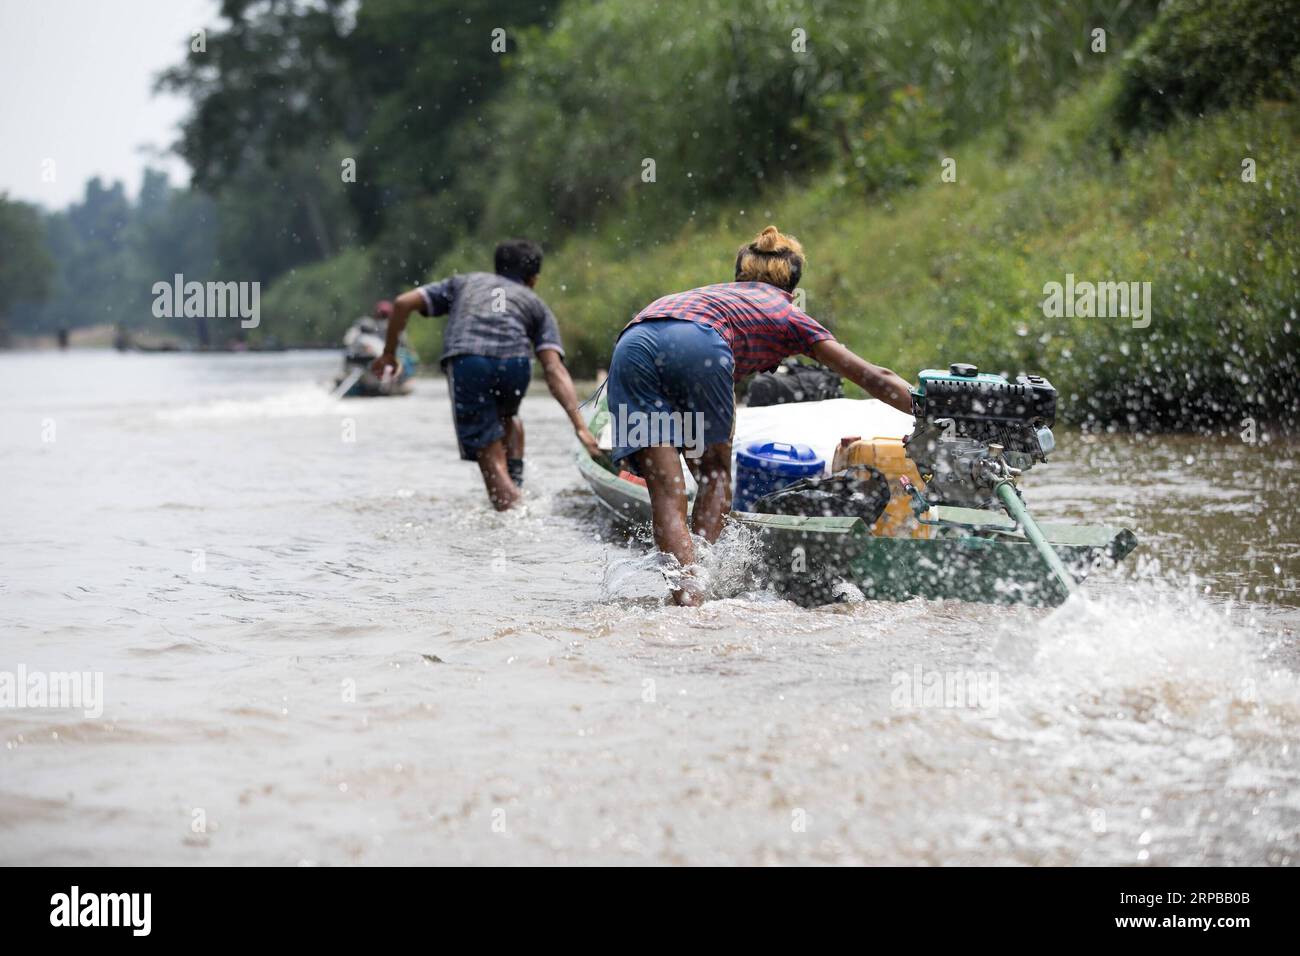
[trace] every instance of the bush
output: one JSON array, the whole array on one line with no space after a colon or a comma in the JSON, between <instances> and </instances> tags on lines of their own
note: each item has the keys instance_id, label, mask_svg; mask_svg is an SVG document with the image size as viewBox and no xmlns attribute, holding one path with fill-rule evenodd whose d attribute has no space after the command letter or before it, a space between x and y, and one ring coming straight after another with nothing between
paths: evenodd
<instances>
[{"instance_id":1,"label":"bush","mask_svg":"<svg viewBox=\"0 0 1300 956\"><path fill-rule=\"evenodd\" d=\"M679 4L608 0L599 4L564 4L552 29L525 32L507 68L513 75L485 122L471 130L485 159L470 188L486 197L482 234L492 237L525 230L553 240L617 217L631 246L673 234L711 202L779 188L832 161L855 186L875 191L913 182L923 164L938 159L937 148L986 129L1018 111L1047 106L1081 75L1100 69L1155 12L1153 0L1125 4L1088 0L756 0L739 7L728 0L697 0L685 17ZM1089 53L1089 28L1106 27L1114 49L1104 57ZM641 181L645 158L656 161L655 183Z\"/></svg>"},{"instance_id":2,"label":"bush","mask_svg":"<svg viewBox=\"0 0 1300 956\"><path fill-rule=\"evenodd\" d=\"M819 124L834 131L833 137L839 147L838 181L870 195L915 185L921 178L923 165L937 161L947 128L940 110L926 101L924 94L918 87L906 86L891 92L883 108L868 109L866 94L829 94L821 99ZM796 122L798 128L812 124Z\"/></svg>"},{"instance_id":3,"label":"bush","mask_svg":"<svg viewBox=\"0 0 1300 956\"><path fill-rule=\"evenodd\" d=\"M1162 129L1181 116L1198 116L1231 106L1248 104L1260 98L1295 99L1300 85L1300 3L1295 0L1171 0L1126 58L1114 107L1114 116L1123 130Z\"/></svg>"},{"instance_id":4,"label":"bush","mask_svg":"<svg viewBox=\"0 0 1300 956\"><path fill-rule=\"evenodd\" d=\"M1117 163L1095 161L1090 143L1069 159L1060 152L1062 138L1096 102L1096 91L1087 90L1027 136L1021 160L1006 161L999 130L961 150L958 183L932 182L884 206L846 205L831 173L806 188L768 197L759 211L732 211L628 258L613 227L566 244L549 263L542 292L558 313L574 367L586 374L607 362L615 334L634 312L661 294L727 278L735 247L769 220L800 236L810 256L805 281L808 309L853 349L912 378L920 368L968 360L994 371L1042 371L1062 390L1062 416L1071 421L1125 427L1213 427L1240 422L1239 416L1294 423L1299 420L1300 282L1294 265L1300 238L1295 189L1300 176L1300 108L1274 105L1183 125L1141 142ZM1067 271L1089 281L1151 281L1154 299L1150 327L1135 330L1126 319L1044 318L1043 284L1063 280ZM1242 143L1259 160L1258 183L1241 181Z\"/></svg>"},{"instance_id":5,"label":"bush","mask_svg":"<svg viewBox=\"0 0 1300 956\"><path fill-rule=\"evenodd\" d=\"M258 328L250 333L250 341L295 346L338 346L347 327L359 316L369 312L375 301L392 295L375 273L366 250L356 247L327 260L292 270L276 281L266 292L261 303L262 321Z\"/></svg>"}]
</instances>

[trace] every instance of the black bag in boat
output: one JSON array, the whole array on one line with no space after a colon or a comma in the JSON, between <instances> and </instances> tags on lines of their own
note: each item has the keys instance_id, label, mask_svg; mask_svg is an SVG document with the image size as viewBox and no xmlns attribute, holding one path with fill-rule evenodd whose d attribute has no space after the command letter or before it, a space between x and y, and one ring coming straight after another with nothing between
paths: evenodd
<instances>
[{"instance_id":1,"label":"black bag in boat","mask_svg":"<svg viewBox=\"0 0 1300 956\"><path fill-rule=\"evenodd\" d=\"M875 523L889 503L890 491L888 481L878 469L865 465L858 465L826 477L803 479L758 499L751 508L756 513L818 517L859 517L869 526Z\"/></svg>"},{"instance_id":2,"label":"black bag in boat","mask_svg":"<svg viewBox=\"0 0 1300 956\"><path fill-rule=\"evenodd\" d=\"M794 359L788 359L774 372L766 372L755 375L749 385L746 400L748 407L758 407L789 403L817 401L843 397L842 380L838 374L819 364L803 364Z\"/></svg>"}]
</instances>

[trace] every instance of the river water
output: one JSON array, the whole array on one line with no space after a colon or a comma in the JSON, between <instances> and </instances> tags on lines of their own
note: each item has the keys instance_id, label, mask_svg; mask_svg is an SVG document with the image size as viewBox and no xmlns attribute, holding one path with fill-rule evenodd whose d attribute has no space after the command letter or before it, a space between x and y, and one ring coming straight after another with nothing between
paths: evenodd
<instances>
[{"instance_id":1,"label":"river water","mask_svg":"<svg viewBox=\"0 0 1300 956\"><path fill-rule=\"evenodd\" d=\"M1125 565L1090 580L1087 599L1053 611L920 601L802 609L767 595L725 590L745 543L725 539L708 559L725 597L696 610L668 607L644 549L600 516L574 468L566 423L539 383L524 406L529 445L526 508L501 516L489 510L474 467L457 461L443 379L423 379L409 398L338 402L325 393L336 355L122 355L89 351L0 356L0 642L0 671L101 673L102 716L69 709L0 708L0 863L189 864L570 863L1295 864L1300 843L1300 535L1292 504L1300 447L1283 441L1059 435L1060 453L1029 476L1025 495L1040 517L1130 524L1143 543ZM957 690L945 697L923 693L935 678Z\"/></svg>"}]
</instances>

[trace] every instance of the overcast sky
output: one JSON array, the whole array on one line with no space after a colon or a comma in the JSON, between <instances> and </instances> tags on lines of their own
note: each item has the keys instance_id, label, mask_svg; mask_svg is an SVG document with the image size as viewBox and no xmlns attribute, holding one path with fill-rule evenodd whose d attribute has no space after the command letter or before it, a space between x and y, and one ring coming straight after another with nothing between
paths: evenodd
<instances>
[{"instance_id":1,"label":"overcast sky","mask_svg":"<svg viewBox=\"0 0 1300 956\"><path fill-rule=\"evenodd\" d=\"M189 180L185 165L175 158L157 159L141 149L163 149L175 140L177 123L187 111L186 100L151 94L155 74L185 57L193 30L217 25L217 0L0 0L0 192L57 209L82 196L85 181L93 175L123 180L133 196L146 164L162 165L179 184ZM42 181L45 160L54 160L54 182Z\"/></svg>"}]
</instances>

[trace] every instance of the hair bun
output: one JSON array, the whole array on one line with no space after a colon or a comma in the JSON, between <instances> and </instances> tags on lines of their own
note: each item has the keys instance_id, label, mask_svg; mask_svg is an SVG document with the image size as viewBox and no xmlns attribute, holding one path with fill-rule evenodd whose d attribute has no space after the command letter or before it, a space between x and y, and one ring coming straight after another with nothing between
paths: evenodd
<instances>
[{"instance_id":1,"label":"hair bun","mask_svg":"<svg viewBox=\"0 0 1300 956\"><path fill-rule=\"evenodd\" d=\"M796 238L782 234L775 225L768 225L759 235L738 249L735 271L735 282L755 281L764 282L792 293L798 283L805 263L803 248Z\"/></svg>"},{"instance_id":2,"label":"hair bun","mask_svg":"<svg viewBox=\"0 0 1300 956\"><path fill-rule=\"evenodd\" d=\"M774 225L768 225L759 235L752 244L753 249L758 252L769 253L785 250L788 246L785 238Z\"/></svg>"}]
</instances>

